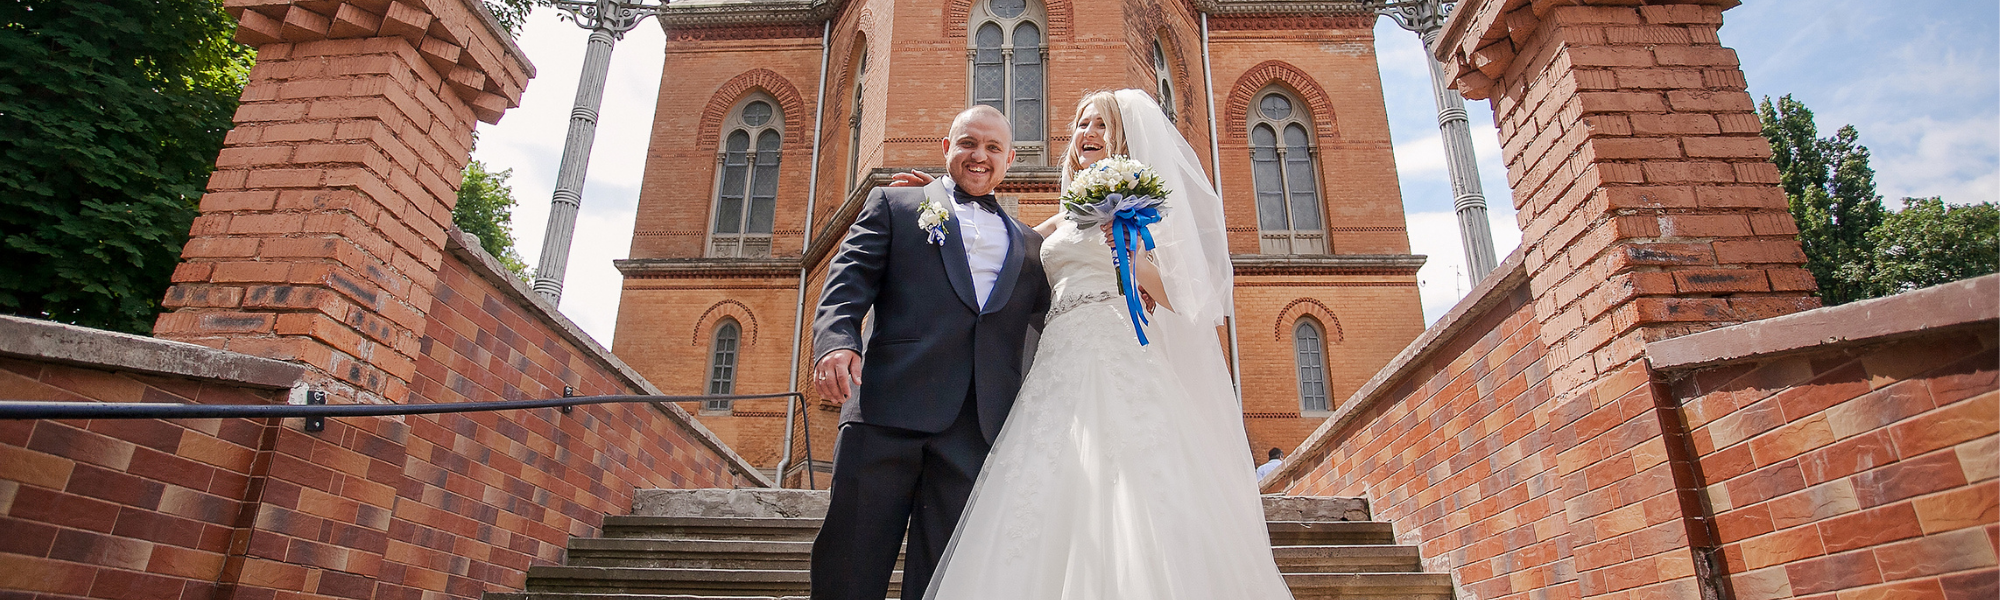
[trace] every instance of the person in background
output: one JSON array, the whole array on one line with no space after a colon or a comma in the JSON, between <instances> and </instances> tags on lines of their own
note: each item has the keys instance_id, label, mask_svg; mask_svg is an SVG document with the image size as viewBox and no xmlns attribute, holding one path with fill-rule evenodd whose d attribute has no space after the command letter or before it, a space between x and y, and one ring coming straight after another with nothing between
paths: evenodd
<instances>
[{"instance_id":1,"label":"person in background","mask_svg":"<svg viewBox=\"0 0 2000 600\"><path fill-rule=\"evenodd\" d=\"M1277 470L1282 463L1283 453L1279 448L1273 447L1267 453L1269 461L1259 466L1256 470L1257 477L1260 481L1271 473Z\"/></svg>"}]
</instances>

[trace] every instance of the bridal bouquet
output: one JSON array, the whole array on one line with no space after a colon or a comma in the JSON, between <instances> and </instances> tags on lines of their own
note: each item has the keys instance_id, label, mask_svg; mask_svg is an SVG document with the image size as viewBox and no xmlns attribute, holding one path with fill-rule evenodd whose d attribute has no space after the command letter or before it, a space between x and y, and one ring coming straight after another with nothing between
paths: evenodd
<instances>
[{"instance_id":1,"label":"bridal bouquet","mask_svg":"<svg viewBox=\"0 0 2000 600\"><path fill-rule=\"evenodd\" d=\"M1109 224L1121 293L1126 297L1127 308L1140 344L1149 344L1141 325L1148 322L1137 292L1137 284L1131 261L1132 249L1142 246L1150 252L1155 246L1149 227L1164 218L1167 209L1166 198L1171 192L1151 167L1125 156L1112 156L1101 160L1075 174L1060 200L1065 216L1080 228Z\"/></svg>"}]
</instances>

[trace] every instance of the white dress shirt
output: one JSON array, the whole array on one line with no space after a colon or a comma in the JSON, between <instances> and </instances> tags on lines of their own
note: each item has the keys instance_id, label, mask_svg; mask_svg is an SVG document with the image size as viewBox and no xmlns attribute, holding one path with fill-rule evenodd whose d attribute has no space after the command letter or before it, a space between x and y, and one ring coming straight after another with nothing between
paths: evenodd
<instances>
[{"instance_id":1,"label":"white dress shirt","mask_svg":"<svg viewBox=\"0 0 2000 600\"><path fill-rule=\"evenodd\" d=\"M983 310L1002 268L1011 243L1011 237L1004 221L1007 217L987 211L975 202L960 203L952 201L953 217L960 227L959 233L966 253L977 300Z\"/></svg>"}]
</instances>

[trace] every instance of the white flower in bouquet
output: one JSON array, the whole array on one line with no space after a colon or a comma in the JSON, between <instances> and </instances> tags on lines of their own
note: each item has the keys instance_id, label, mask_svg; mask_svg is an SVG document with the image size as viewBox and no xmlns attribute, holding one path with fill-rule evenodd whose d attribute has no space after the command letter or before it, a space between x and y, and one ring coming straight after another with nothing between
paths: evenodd
<instances>
[{"instance_id":1,"label":"white flower in bouquet","mask_svg":"<svg viewBox=\"0 0 2000 600\"><path fill-rule=\"evenodd\" d=\"M1061 204L1068 218L1080 227L1095 226L1117 217L1121 211L1136 211L1150 209L1152 221L1165 214L1167 197L1170 193L1155 170L1145 164L1122 155L1104 158L1076 173L1061 198Z\"/></svg>"}]
</instances>

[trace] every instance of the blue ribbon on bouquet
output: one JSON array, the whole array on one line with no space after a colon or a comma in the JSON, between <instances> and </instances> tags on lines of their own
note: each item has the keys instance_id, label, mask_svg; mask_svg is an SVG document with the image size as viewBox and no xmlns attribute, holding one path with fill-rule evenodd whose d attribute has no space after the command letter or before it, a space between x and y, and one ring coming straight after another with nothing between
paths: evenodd
<instances>
[{"instance_id":1,"label":"blue ribbon on bouquet","mask_svg":"<svg viewBox=\"0 0 2000 600\"><path fill-rule=\"evenodd\" d=\"M1131 263L1131 251L1141 243L1146 251L1155 249L1155 243L1147 227L1163 219L1159 206L1164 203L1160 199L1142 196L1130 196L1114 193L1107 196L1106 201L1115 211L1112 217L1112 227L1114 254L1121 290L1124 294L1129 315L1139 342L1142 346L1150 343L1141 326L1150 322L1144 311L1134 268Z\"/></svg>"}]
</instances>

